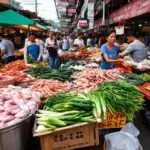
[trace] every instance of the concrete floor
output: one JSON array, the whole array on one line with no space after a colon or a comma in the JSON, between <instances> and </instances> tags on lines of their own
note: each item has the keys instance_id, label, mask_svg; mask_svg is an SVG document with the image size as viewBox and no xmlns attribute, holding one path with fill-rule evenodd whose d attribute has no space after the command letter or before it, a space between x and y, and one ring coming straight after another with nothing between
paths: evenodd
<instances>
[{"instance_id":1,"label":"concrete floor","mask_svg":"<svg viewBox=\"0 0 150 150\"><path fill-rule=\"evenodd\" d=\"M143 116L143 114L142 116L140 112L139 115L138 113L135 119L134 124L138 129L140 131L139 140L143 148L143 150L150 150L150 125L148 125L146 121Z\"/></svg>"}]
</instances>

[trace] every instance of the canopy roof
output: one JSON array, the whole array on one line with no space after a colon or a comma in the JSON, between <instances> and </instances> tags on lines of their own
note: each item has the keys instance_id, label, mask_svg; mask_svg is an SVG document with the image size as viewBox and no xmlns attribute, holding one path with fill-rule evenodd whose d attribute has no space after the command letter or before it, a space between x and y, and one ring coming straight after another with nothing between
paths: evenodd
<instances>
[{"instance_id":1,"label":"canopy roof","mask_svg":"<svg viewBox=\"0 0 150 150\"><path fill-rule=\"evenodd\" d=\"M0 12L0 25L33 25L35 24L34 21L33 21L30 19L12 10L8 10Z\"/></svg>"}]
</instances>

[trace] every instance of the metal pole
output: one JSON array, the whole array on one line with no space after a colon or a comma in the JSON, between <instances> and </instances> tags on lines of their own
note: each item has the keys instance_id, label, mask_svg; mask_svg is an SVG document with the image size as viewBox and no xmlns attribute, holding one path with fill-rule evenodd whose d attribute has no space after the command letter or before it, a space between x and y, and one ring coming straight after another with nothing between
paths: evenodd
<instances>
[{"instance_id":1,"label":"metal pole","mask_svg":"<svg viewBox=\"0 0 150 150\"><path fill-rule=\"evenodd\" d=\"M37 9L38 5L37 7L38 3L37 5L37 0L35 0L35 11L37 14Z\"/></svg>"},{"instance_id":2,"label":"metal pole","mask_svg":"<svg viewBox=\"0 0 150 150\"><path fill-rule=\"evenodd\" d=\"M28 38L29 40L30 29L30 25L28 25Z\"/></svg>"},{"instance_id":3,"label":"metal pole","mask_svg":"<svg viewBox=\"0 0 150 150\"><path fill-rule=\"evenodd\" d=\"M105 25L105 0L103 0L102 4L103 2L103 15L102 24Z\"/></svg>"}]
</instances>

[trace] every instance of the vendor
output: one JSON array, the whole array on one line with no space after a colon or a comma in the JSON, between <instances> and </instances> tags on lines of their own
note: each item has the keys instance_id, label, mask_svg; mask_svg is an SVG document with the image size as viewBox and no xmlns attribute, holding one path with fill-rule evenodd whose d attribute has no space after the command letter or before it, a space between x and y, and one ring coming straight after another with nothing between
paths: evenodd
<instances>
[{"instance_id":1,"label":"vendor","mask_svg":"<svg viewBox=\"0 0 150 150\"><path fill-rule=\"evenodd\" d=\"M25 62L27 62L27 58L28 54L36 61L39 61L37 62L41 61L43 52L43 50L40 45L37 44L35 40L36 39L36 35L34 33L30 33L29 37L29 41L25 44L24 53L24 58Z\"/></svg>"},{"instance_id":2,"label":"vendor","mask_svg":"<svg viewBox=\"0 0 150 150\"><path fill-rule=\"evenodd\" d=\"M76 40L75 38L74 45L78 45L80 47L84 46L83 35L81 32L79 35L78 33L78 38Z\"/></svg>"},{"instance_id":3,"label":"vendor","mask_svg":"<svg viewBox=\"0 0 150 150\"><path fill-rule=\"evenodd\" d=\"M126 54L130 54L130 55L134 61L138 62L143 61L143 60L148 58L147 50L145 45L140 41L138 40L135 33L133 32L128 32L127 37L128 43L130 43L126 49L119 55L122 56L122 57L128 55Z\"/></svg>"},{"instance_id":4,"label":"vendor","mask_svg":"<svg viewBox=\"0 0 150 150\"><path fill-rule=\"evenodd\" d=\"M53 32L51 31L49 35L49 38L46 39L45 46L47 49L49 53L50 64L50 68L55 69L57 68L58 64L58 51L57 53L58 48L58 44L56 39L54 39Z\"/></svg>"},{"instance_id":5,"label":"vendor","mask_svg":"<svg viewBox=\"0 0 150 150\"><path fill-rule=\"evenodd\" d=\"M5 64L7 64L15 60L14 52L15 50L14 44L12 43L13 42L4 38L4 34L2 33L0 33L0 46L1 52L0 53L0 57L3 57L4 55L5 60L4 58Z\"/></svg>"},{"instance_id":6,"label":"vendor","mask_svg":"<svg viewBox=\"0 0 150 150\"><path fill-rule=\"evenodd\" d=\"M101 66L102 69L111 69L116 67L116 64L115 63L124 61L121 59L119 59L119 50L117 46L115 45L116 39L116 31L114 30L112 30L106 33L106 37L107 43L101 46L102 63Z\"/></svg>"}]
</instances>

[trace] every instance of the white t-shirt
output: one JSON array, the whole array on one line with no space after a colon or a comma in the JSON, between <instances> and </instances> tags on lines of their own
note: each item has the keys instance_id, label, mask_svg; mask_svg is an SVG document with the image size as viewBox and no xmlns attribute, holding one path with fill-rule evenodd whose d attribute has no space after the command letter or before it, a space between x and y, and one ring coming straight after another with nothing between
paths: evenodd
<instances>
[{"instance_id":1,"label":"white t-shirt","mask_svg":"<svg viewBox=\"0 0 150 150\"><path fill-rule=\"evenodd\" d=\"M69 47L68 40L67 39L63 39L63 43L62 48L64 49L68 49Z\"/></svg>"},{"instance_id":2,"label":"white t-shirt","mask_svg":"<svg viewBox=\"0 0 150 150\"><path fill-rule=\"evenodd\" d=\"M91 46L90 45L89 43L91 42L91 40L89 37L87 40L87 46Z\"/></svg>"},{"instance_id":3,"label":"white t-shirt","mask_svg":"<svg viewBox=\"0 0 150 150\"><path fill-rule=\"evenodd\" d=\"M55 40L54 39L52 40L49 38L47 38L45 43L45 47L54 45L55 44Z\"/></svg>"},{"instance_id":4,"label":"white t-shirt","mask_svg":"<svg viewBox=\"0 0 150 150\"><path fill-rule=\"evenodd\" d=\"M75 39L74 44L78 45L80 47L84 46L84 42L82 38L80 41L77 37L77 39Z\"/></svg>"}]
</instances>

